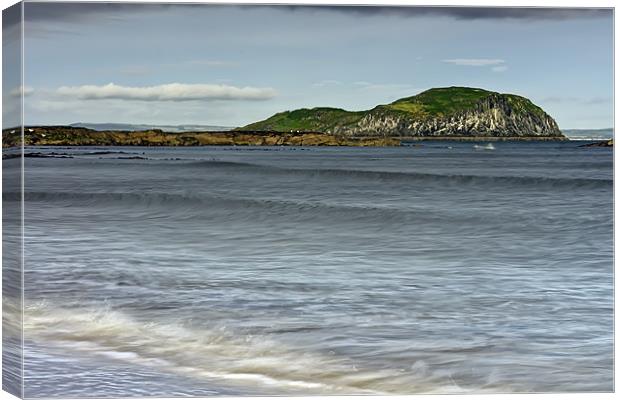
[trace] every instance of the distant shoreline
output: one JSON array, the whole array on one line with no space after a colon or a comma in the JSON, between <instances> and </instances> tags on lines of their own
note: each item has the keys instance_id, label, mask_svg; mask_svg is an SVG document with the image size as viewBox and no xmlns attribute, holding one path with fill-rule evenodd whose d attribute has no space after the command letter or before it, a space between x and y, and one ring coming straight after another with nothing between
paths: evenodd
<instances>
[{"instance_id":1,"label":"distant shoreline","mask_svg":"<svg viewBox=\"0 0 620 400\"><path fill-rule=\"evenodd\" d=\"M244 131L240 130L203 132L166 132L158 129L141 131L98 131L90 129L67 126L27 126L24 130L24 145L29 146L195 146L320 146L391 147L403 145L409 142L428 141L455 141L478 142L503 141L569 141L565 136L413 136L409 137L387 136L349 136L329 134L318 132ZM21 129L4 129L3 134L3 148L19 146L21 141Z\"/></svg>"}]
</instances>

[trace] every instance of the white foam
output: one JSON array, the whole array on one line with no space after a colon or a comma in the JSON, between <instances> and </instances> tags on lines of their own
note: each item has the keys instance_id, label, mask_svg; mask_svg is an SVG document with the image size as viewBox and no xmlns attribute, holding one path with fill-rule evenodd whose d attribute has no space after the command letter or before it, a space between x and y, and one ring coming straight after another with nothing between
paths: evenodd
<instances>
[{"instance_id":1,"label":"white foam","mask_svg":"<svg viewBox=\"0 0 620 400\"><path fill-rule=\"evenodd\" d=\"M43 302L26 308L25 331L29 338L38 341L48 341L84 354L94 354L117 361L159 368L175 373L225 381L245 385L249 382L261 386L297 389L320 393L380 393L365 383L386 377L385 370L378 374L367 371L357 371L343 359L291 349L266 337L246 336L237 337L223 329L193 331L180 325L137 321L124 314L105 307L99 310L81 311L53 308Z\"/></svg>"},{"instance_id":2,"label":"white foam","mask_svg":"<svg viewBox=\"0 0 620 400\"><path fill-rule=\"evenodd\" d=\"M26 307L24 322L25 333L28 339L66 347L70 352L107 358L119 363L130 363L158 369L179 375L216 380L221 384L243 388L249 385L275 389L278 394L373 394L462 393L466 390L444 376L438 376L423 361L415 362L409 370L363 368L350 360L331 355L289 347L268 337L237 335L222 327L196 330L176 323L155 321L140 321L124 313L113 310L106 306L100 309L83 310L63 309L42 302Z\"/></svg>"}]
</instances>

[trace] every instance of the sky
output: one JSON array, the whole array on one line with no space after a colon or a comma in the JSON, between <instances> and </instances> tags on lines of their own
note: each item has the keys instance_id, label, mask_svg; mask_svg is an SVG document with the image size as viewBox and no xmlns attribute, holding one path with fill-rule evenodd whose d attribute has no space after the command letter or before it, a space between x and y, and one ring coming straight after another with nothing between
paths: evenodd
<instances>
[{"instance_id":1,"label":"sky","mask_svg":"<svg viewBox=\"0 0 620 400\"><path fill-rule=\"evenodd\" d=\"M243 6L219 5L96 3L24 3L24 86L7 71L3 87L3 102L16 101L22 89L25 97L24 122L28 125L111 122L157 124L202 124L236 127L267 118L277 112L304 107L328 106L361 111L434 87L468 86L525 96L547 111L563 129L607 128L613 126L613 13L610 9L405 7ZM19 54L18 17L14 22L4 14L3 37L5 54ZM17 125L16 113L7 106L2 119L4 127Z\"/></svg>"}]
</instances>

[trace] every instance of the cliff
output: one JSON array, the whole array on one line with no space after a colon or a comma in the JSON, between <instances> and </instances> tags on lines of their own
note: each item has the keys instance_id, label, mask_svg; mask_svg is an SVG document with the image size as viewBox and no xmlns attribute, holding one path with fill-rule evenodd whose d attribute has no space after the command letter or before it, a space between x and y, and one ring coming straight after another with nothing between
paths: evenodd
<instances>
[{"instance_id":1,"label":"cliff","mask_svg":"<svg viewBox=\"0 0 620 400\"><path fill-rule=\"evenodd\" d=\"M387 137L415 138L458 137L478 137L542 138L550 138L565 139L554 119L525 97L509 94L503 94L482 89L459 87L431 89L414 96L397 100L389 104L377 106L370 110L352 112L335 108L323 108L303 109L279 113L263 121L257 122L238 129L243 130L262 131L303 132L308 130L352 137L382 136Z\"/></svg>"}]
</instances>

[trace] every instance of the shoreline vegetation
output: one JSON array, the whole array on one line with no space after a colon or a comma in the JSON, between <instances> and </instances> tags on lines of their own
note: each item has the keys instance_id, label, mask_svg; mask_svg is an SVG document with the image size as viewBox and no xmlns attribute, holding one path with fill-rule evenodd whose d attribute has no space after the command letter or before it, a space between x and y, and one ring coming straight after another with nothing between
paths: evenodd
<instances>
[{"instance_id":1,"label":"shoreline vegetation","mask_svg":"<svg viewBox=\"0 0 620 400\"><path fill-rule=\"evenodd\" d=\"M222 146L364 146L381 147L405 145L409 142L430 141L464 141L477 142L500 141L564 141L569 139L563 136L434 136L404 136L400 137L376 136L350 136L329 134L318 132L237 131L191 132L166 132L158 129L141 131L96 131L91 129L68 126L35 126L24 128L24 146L31 146ZM3 129L3 148L19 146L21 141L21 129Z\"/></svg>"}]
</instances>

